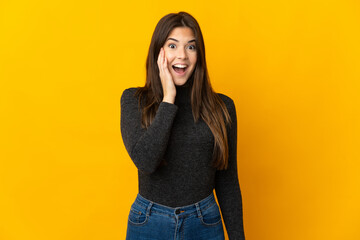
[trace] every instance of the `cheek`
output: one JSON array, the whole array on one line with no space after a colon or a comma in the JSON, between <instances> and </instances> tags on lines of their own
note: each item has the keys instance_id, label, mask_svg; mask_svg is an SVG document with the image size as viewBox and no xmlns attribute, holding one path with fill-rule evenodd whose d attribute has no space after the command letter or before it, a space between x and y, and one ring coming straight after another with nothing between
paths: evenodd
<instances>
[{"instance_id":1,"label":"cheek","mask_svg":"<svg viewBox=\"0 0 360 240\"><path fill-rule=\"evenodd\" d=\"M190 59L192 64L195 65L196 65L197 61L197 57L196 53L192 55L191 55Z\"/></svg>"},{"instance_id":2,"label":"cheek","mask_svg":"<svg viewBox=\"0 0 360 240\"><path fill-rule=\"evenodd\" d=\"M195 67L197 63L197 58L195 56L192 60L192 62L194 66Z\"/></svg>"},{"instance_id":3,"label":"cheek","mask_svg":"<svg viewBox=\"0 0 360 240\"><path fill-rule=\"evenodd\" d=\"M165 56L167 60L168 64L169 63L171 62L173 57L172 56L170 53L166 53L165 51Z\"/></svg>"},{"instance_id":4,"label":"cheek","mask_svg":"<svg viewBox=\"0 0 360 240\"><path fill-rule=\"evenodd\" d=\"M174 51L169 50L165 50L165 57L167 58L168 62L171 61L173 61L176 56L176 53L175 55Z\"/></svg>"}]
</instances>

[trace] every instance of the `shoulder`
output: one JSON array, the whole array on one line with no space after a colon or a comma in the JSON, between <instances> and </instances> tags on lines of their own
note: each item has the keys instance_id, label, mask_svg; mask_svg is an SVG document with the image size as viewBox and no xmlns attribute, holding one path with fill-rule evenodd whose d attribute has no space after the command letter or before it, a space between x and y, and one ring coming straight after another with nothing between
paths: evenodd
<instances>
[{"instance_id":1,"label":"shoulder","mask_svg":"<svg viewBox=\"0 0 360 240\"><path fill-rule=\"evenodd\" d=\"M135 93L138 88L139 87L129 87L131 88L127 88L122 92L121 99L121 103L125 103L127 102L136 100Z\"/></svg>"},{"instance_id":2,"label":"shoulder","mask_svg":"<svg viewBox=\"0 0 360 240\"><path fill-rule=\"evenodd\" d=\"M217 93L217 94L225 104L228 110L231 111L235 111L235 104L232 98L227 95L226 95L222 93Z\"/></svg>"},{"instance_id":3,"label":"shoulder","mask_svg":"<svg viewBox=\"0 0 360 240\"><path fill-rule=\"evenodd\" d=\"M131 88L126 88L122 93L122 97L133 97L135 93L138 88L139 87L129 87Z\"/></svg>"},{"instance_id":4,"label":"shoulder","mask_svg":"<svg viewBox=\"0 0 360 240\"><path fill-rule=\"evenodd\" d=\"M232 98L222 93L217 93L217 94L221 99L224 103L227 109L231 120L230 127L231 129L235 129L232 127L235 123L235 127L237 124L237 116L235 104Z\"/></svg>"}]
</instances>

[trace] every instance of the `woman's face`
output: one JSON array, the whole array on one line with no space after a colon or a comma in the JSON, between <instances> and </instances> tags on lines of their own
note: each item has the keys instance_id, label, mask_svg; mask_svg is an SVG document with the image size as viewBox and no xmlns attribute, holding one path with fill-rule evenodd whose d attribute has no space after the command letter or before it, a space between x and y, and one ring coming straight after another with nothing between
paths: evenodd
<instances>
[{"instance_id":1,"label":"woman's face","mask_svg":"<svg viewBox=\"0 0 360 240\"><path fill-rule=\"evenodd\" d=\"M195 68L197 60L197 52L194 34L191 28L187 27L175 27L170 33L163 47L165 51L165 57L167 58L168 66L170 72L172 76L174 83L179 86L184 85L193 72Z\"/></svg>"}]
</instances>

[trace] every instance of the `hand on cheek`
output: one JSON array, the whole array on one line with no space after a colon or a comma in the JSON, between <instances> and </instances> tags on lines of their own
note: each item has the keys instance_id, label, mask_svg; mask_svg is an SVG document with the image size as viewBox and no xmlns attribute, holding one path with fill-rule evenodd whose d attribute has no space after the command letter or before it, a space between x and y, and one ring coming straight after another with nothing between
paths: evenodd
<instances>
[{"instance_id":1,"label":"hand on cheek","mask_svg":"<svg viewBox=\"0 0 360 240\"><path fill-rule=\"evenodd\" d=\"M169 64L167 60L165 52L163 48L161 48L158 58L159 74L164 93L164 99L165 99L170 102L173 102L175 97L176 93L175 85L173 81L172 76L169 69Z\"/></svg>"},{"instance_id":2,"label":"hand on cheek","mask_svg":"<svg viewBox=\"0 0 360 240\"><path fill-rule=\"evenodd\" d=\"M167 55L165 49L164 51L164 57L166 58L167 66L170 72L170 66L169 59Z\"/></svg>"}]
</instances>

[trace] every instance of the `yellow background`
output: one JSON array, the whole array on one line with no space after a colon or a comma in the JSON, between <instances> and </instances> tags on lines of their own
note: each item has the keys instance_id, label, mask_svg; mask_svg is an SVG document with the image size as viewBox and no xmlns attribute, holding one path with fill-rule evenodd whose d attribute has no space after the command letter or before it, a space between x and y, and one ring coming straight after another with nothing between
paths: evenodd
<instances>
[{"instance_id":1,"label":"yellow background","mask_svg":"<svg viewBox=\"0 0 360 240\"><path fill-rule=\"evenodd\" d=\"M2 0L0 4L0 137L0 240L62 240L97 239L106 240L125 239L127 215L138 191L137 172L124 147L120 132L120 95L125 88L145 85L145 60L152 33L159 19L169 12L188 11L198 20L204 35L209 72L214 89L233 98L236 104L238 121L238 164L239 180L243 196L244 223L247 240L319 240L360 240L360 129L359 125L360 99L360 2L353 0L336 1L322 0L289 1L285 0L251 1L135 1L46 1L42 0L14 1Z\"/></svg>"}]
</instances>

